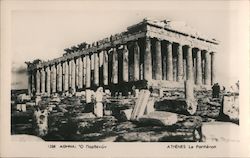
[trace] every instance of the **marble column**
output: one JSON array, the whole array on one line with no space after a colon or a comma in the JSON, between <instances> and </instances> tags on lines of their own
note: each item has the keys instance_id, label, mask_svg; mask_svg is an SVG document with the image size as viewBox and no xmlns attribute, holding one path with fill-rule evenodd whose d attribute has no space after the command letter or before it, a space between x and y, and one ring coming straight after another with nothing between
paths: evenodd
<instances>
[{"instance_id":1,"label":"marble column","mask_svg":"<svg viewBox=\"0 0 250 158\"><path fill-rule=\"evenodd\" d=\"M150 38L146 37L145 42L145 46L144 61L144 79L148 81L152 80L152 62L151 47L151 43Z\"/></svg>"},{"instance_id":2,"label":"marble column","mask_svg":"<svg viewBox=\"0 0 250 158\"><path fill-rule=\"evenodd\" d=\"M123 80L124 82L128 82L129 80L129 63L128 65L129 61L129 59L128 55L129 57L129 52L127 48L127 47L126 43L124 46L123 44L123 51L122 58L123 56L122 62L123 60L123 67L122 65L123 69L122 71L123 75L121 76L123 76Z\"/></svg>"},{"instance_id":3,"label":"marble column","mask_svg":"<svg viewBox=\"0 0 250 158\"><path fill-rule=\"evenodd\" d=\"M112 60L112 82L113 84L117 84L118 82L118 53L116 49L117 48L113 48L112 54L113 52L112 57L113 57Z\"/></svg>"},{"instance_id":4,"label":"marble column","mask_svg":"<svg viewBox=\"0 0 250 158\"><path fill-rule=\"evenodd\" d=\"M172 44L171 42L167 42L167 80L169 81L173 81L173 61L172 48Z\"/></svg>"},{"instance_id":5,"label":"marble column","mask_svg":"<svg viewBox=\"0 0 250 158\"><path fill-rule=\"evenodd\" d=\"M56 91L56 67L54 63L51 67L51 85L52 93L55 93Z\"/></svg>"},{"instance_id":6,"label":"marble column","mask_svg":"<svg viewBox=\"0 0 250 158\"><path fill-rule=\"evenodd\" d=\"M104 50L103 53L103 83L104 85L108 85L108 54L106 50Z\"/></svg>"},{"instance_id":7,"label":"marble column","mask_svg":"<svg viewBox=\"0 0 250 158\"><path fill-rule=\"evenodd\" d=\"M72 67L71 60L72 60L71 58L68 62L68 91L71 86L72 78Z\"/></svg>"},{"instance_id":8,"label":"marble column","mask_svg":"<svg viewBox=\"0 0 250 158\"><path fill-rule=\"evenodd\" d=\"M197 85L201 85L202 83L202 70L201 55L201 50L197 50L196 65L196 83Z\"/></svg>"},{"instance_id":9,"label":"marble column","mask_svg":"<svg viewBox=\"0 0 250 158\"><path fill-rule=\"evenodd\" d=\"M211 85L213 85L215 83L216 79L215 73L216 75L215 70L215 52L211 52Z\"/></svg>"},{"instance_id":10,"label":"marble column","mask_svg":"<svg viewBox=\"0 0 250 158\"><path fill-rule=\"evenodd\" d=\"M75 60L73 59L71 59L71 87L74 92L75 92L76 86L75 82L76 84L76 75L75 71L76 73L75 66Z\"/></svg>"},{"instance_id":11,"label":"marble column","mask_svg":"<svg viewBox=\"0 0 250 158\"><path fill-rule=\"evenodd\" d=\"M31 73L31 78L32 76L31 80L32 92L32 94L34 89L35 91L35 74L33 70Z\"/></svg>"},{"instance_id":12,"label":"marble column","mask_svg":"<svg viewBox=\"0 0 250 158\"><path fill-rule=\"evenodd\" d=\"M205 52L205 84L207 85L211 85L211 59L210 52L206 51Z\"/></svg>"},{"instance_id":13,"label":"marble column","mask_svg":"<svg viewBox=\"0 0 250 158\"><path fill-rule=\"evenodd\" d=\"M41 86L40 82L41 78L40 74L40 70L38 68L36 71L36 93L38 93L39 95L40 91L40 84Z\"/></svg>"},{"instance_id":14,"label":"marble column","mask_svg":"<svg viewBox=\"0 0 250 158\"><path fill-rule=\"evenodd\" d=\"M61 63L58 63L57 67L58 71L58 84L57 82L58 87L57 91L60 92L62 92L62 67Z\"/></svg>"},{"instance_id":15,"label":"marble column","mask_svg":"<svg viewBox=\"0 0 250 158\"><path fill-rule=\"evenodd\" d=\"M134 81L136 81L140 80L140 49L137 41L135 41L134 44L134 76L133 74L134 78Z\"/></svg>"},{"instance_id":16,"label":"marble column","mask_svg":"<svg viewBox=\"0 0 250 158\"><path fill-rule=\"evenodd\" d=\"M78 63L79 61L78 65L79 63L78 70L78 88L81 89L83 88L83 62L82 57L79 57L78 61L79 59Z\"/></svg>"},{"instance_id":17,"label":"marble column","mask_svg":"<svg viewBox=\"0 0 250 158\"><path fill-rule=\"evenodd\" d=\"M193 65L192 52L192 48L189 47L191 46L187 46L187 64L186 62L187 66L187 80L192 80L193 82Z\"/></svg>"},{"instance_id":18,"label":"marble column","mask_svg":"<svg viewBox=\"0 0 250 158\"><path fill-rule=\"evenodd\" d=\"M51 91L50 82L51 79L50 74L51 74L50 70L50 66L47 66L45 70L46 72L47 77L46 84L46 91L49 96Z\"/></svg>"},{"instance_id":19,"label":"marble column","mask_svg":"<svg viewBox=\"0 0 250 158\"><path fill-rule=\"evenodd\" d=\"M99 86L99 57L97 52L93 54L94 56L94 84L97 86Z\"/></svg>"},{"instance_id":20,"label":"marble column","mask_svg":"<svg viewBox=\"0 0 250 158\"><path fill-rule=\"evenodd\" d=\"M183 73L184 75L183 68L183 54L182 45L178 44L177 49L177 81L182 81L183 79Z\"/></svg>"},{"instance_id":21,"label":"marble column","mask_svg":"<svg viewBox=\"0 0 250 158\"><path fill-rule=\"evenodd\" d=\"M88 56L85 55L83 58L83 87L86 87L86 71L87 73L86 69L87 71L86 67L87 68L86 60Z\"/></svg>"},{"instance_id":22,"label":"marble column","mask_svg":"<svg viewBox=\"0 0 250 158\"><path fill-rule=\"evenodd\" d=\"M69 75L69 70L68 61L66 61L63 63L64 67L64 91L67 92L69 87L69 83L68 79Z\"/></svg>"},{"instance_id":23,"label":"marble column","mask_svg":"<svg viewBox=\"0 0 250 158\"><path fill-rule=\"evenodd\" d=\"M162 62L161 58L162 60L161 51L161 41L158 39L156 39L155 48L155 56L156 54L155 59L155 65L154 63L155 67L155 70L154 70L156 74L155 77L156 80L162 80Z\"/></svg>"},{"instance_id":24,"label":"marble column","mask_svg":"<svg viewBox=\"0 0 250 158\"><path fill-rule=\"evenodd\" d=\"M91 86L91 64L90 60L91 56L89 55L87 55L86 58L86 88L90 88Z\"/></svg>"},{"instance_id":25,"label":"marble column","mask_svg":"<svg viewBox=\"0 0 250 158\"><path fill-rule=\"evenodd\" d=\"M78 72L79 68L79 58L78 56L75 60L75 77L76 85L77 89L79 85L79 70Z\"/></svg>"}]
</instances>

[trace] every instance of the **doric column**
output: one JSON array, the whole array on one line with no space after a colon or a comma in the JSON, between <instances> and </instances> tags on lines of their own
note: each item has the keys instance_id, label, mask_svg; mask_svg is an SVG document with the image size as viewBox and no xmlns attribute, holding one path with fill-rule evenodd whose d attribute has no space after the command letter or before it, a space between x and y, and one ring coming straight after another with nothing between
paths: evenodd
<instances>
[{"instance_id":1,"label":"doric column","mask_svg":"<svg viewBox=\"0 0 250 158\"><path fill-rule=\"evenodd\" d=\"M94 56L94 84L97 86L99 86L99 57L97 52L93 54Z\"/></svg>"},{"instance_id":2,"label":"doric column","mask_svg":"<svg viewBox=\"0 0 250 158\"><path fill-rule=\"evenodd\" d=\"M79 85L79 70L78 72L79 68L79 58L78 56L75 60L75 77L76 85L77 89Z\"/></svg>"},{"instance_id":3,"label":"doric column","mask_svg":"<svg viewBox=\"0 0 250 158\"><path fill-rule=\"evenodd\" d=\"M106 50L104 50L103 53L103 83L104 85L108 85L108 54Z\"/></svg>"},{"instance_id":4,"label":"doric column","mask_svg":"<svg viewBox=\"0 0 250 158\"><path fill-rule=\"evenodd\" d=\"M58 63L57 67L58 71L58 77L57 90L58 92L62 92L62 67L61 63Z\"/></svg>"},{"instance_id":5,"label":"doric column","mask_svg":"<svg viewBox=\"0 0 250 158\"><path fill-rule=\"evenodd\" d=\"M76 73L75 67L75 63L74 59L71 59L70 63L71 61L71 87L73 90L74 92L76 88L75 82L76 83L75 77L76 79L75 73L76 75L75 71Z\"/></svg>"},{"instance_id":6,"label":"doric column","mask_svg":"<svg viewBox=\"0 0 250 158\"><path fill-rule=\"evenodd\" d=\"M135 41L134 44L134 81L136 81L140 80L140 49L137 41Z\"/></svg>"},{"instance_id":7,"label":"doric column","mask_svg":"<svg viewBox=\"0 0 250 158\"><path fill-rule=\"evenodd\" d=\"M68 76L69 78L69 70L68 61L66 61L63 63L64 67L64 71L63 69L64 73L64 89L63 87L64 91L68 91L69 83Z\"/></svg>"},{"instance_id":8,"label":"doric column","mask_svg":"<svg viewBox=\"0 0 250 158\"><path fill-rule=\"evenodd\" d=\"M172 48L172 44L171 42L167 42L167 80L172 81L173 81L173 61Z\"/></svg>"},{"instance_id":9,"label":"doric column","mask_svg":"<svg viewBox=\"0 0 250 158\"><path fill-rule=\"evenodd\" d=\"M87 55L86 58L86 88L90 88L91 86L91 64L90 60L91 56L89 55Z\"/></svg>"},{"instance_id":10,"label":"doric column","mask_svg":"<svg viewBox=\"0 0 250 158\"><path fill-rule=\"evenodd\" d=\"M144 79L148 81L152 80L152 62L151 47L151 43L150 38L146 37L145 42L145 46L144 61Z\"/></svg>"},{"instance_id":11,"label":"doric column","mask_svg":"<svg viewBox=\"0 0 250 158\"><path fill-rule=\"evenodd\" d=\"M39 95L40 91L40 79L41 81L40 71L38 68L36 71L36 93L38 93Z\"/></svg>"},{"instance_id":12,"label":"doric column","mask_svg":"<svg viewBox=\"0 0 250 158\"><path fill-rule=\"evenodd\" d=\"M205 84L207 85L211 85L211 59L210 52L206 51L205 52Z\"/></svg>"},{"instance_id":13,"label":"doric column","mask_svg":"<svg viewBox=\"0 0 250 158\"><path fill-rule=\"evenodd\" d=\"M162 59L161 54L161 41L158 39L156 39L155 48L155 56L156 54L155 59L155 65L154 63L155 67L155 71L154 69L156 76L155 74L155 79L158 80L162 80L162 62L161 57Z\"/></svg>"},{"instance_id":14,"label":"doric column","mask_svg":"<svg viewBox=\"0 0 250 158\"><path fill-rule=\"evenodd\" d=\"M55 93L56 91L56 68L54 63L51 67L51 85L52 93Z\"/></svg>"},{"instance_id":15,"label":"doric column","mask_svg":"<svg viewBox=\"0 0 250 158\"><path fill-rule=\"evenodd\" d=\"M191 46L187 46L187 80L193 80L193 65L192 52L192 48L189 47Z\"/></svg>"},{"instance_id":16,"label":"doric column","mask_svg":"<svg viewBox=\"0 0 250 158\"><path fill-rule=\"evenodd\" d=\"M94 83L94 66L95 68L94 61L94 54L92 53L90 54L90 58L91 72L91 87Z\"/></svg>"},{"instance_id":17,"label":"doric column","mask_svg":"<svg viewBox=\"0 0 250 158\"><path fill-rule=\"evenodd\" d=\"M71 58L68 62L68 91L71 86L72 78L72 67L71 60L72 60Z\"/></svg>"},{"instance_id":18,"label":"doric column","mask_svg":"<svg viewBox=\"0 0 250 158\"><path fill-rule=\"evenodd\" d=\"M197 85L201 85L202 83L202 71L201 56L201 50L199 50L197 51L196 64L196 83Z\"/></svg>"},{"instance_id":19,"label":"doric column","mask_svg":"<svg viewBox=\"0 0 250 158\"><path fill-rule=\"evenodd\" d=\"M183 54L182 45L178 44L177 49L177 81L182 81L183 79Z\"/></svg>"},{"instance_id":20,"label":"doric column","mask_svg":"<svg viewBox=\"0 0 250 158\"><path fill-rule=\"evenodd\" d=\"M81 89L83 88L83 62L82 57L79 57L78 61L79 59L78 63L79 61L78 70L78 88Z\"/></svg>"},{"instance_id":21,"label":"doric column","mask_svg":"<svg viewBox=\"0 0 250 158\"><path fill-rule=\"evenodd\" d=\"M127 48L127 47L126 43L124 46L123 44L123 55L122 53L123 61L123 72L121 73L123 73L122 77L123 75L123 80L124 82L128 82L129 78L129 63L128 65L129 61L129 57L127 56L129 56L129 52Z\"/></svg>"},{"instance_id":22,"label":"doric column","mask_svg":"<svg viewBox=\"0 0 250 158\"><path fill-rule=\"evenodd\" d=\"M211 52L211 85L213 85L215 83L216 79L215 73L216 75L215 70L215 52Z\"/></svg>"},{"instance_id":23,"label":"doric column","mask_svg":"<svg viewBox=\"0 0 250 158\"><path fill-rule=\"evenodd\" d=\"M87 70L86 72L87 68L86 70L87 67L86 60L88 56L84 56L83 59L83 88L85 86L86 88L86 74Z\"/></svg>"},{"instance_id":24,"label":"doric column","mask_svg":"<svg viewBox=\"0 0 250 158\"><path fill-rule=\"evenodd\" d=\"M113 57L112 60L112 82L113 84L117 84L118 82L118 54L116 48L113 48L112 54L113 52L112 57Z\"/></svg>"},{"instance_id":25,"label":"doric column","mask_svg":"<svg viewBox=\"0 0 250 158\"><path fill-rule=\"evenodd\" d=\"M50 66L47 66L45 70L46 72L47 77L46 84L46 91L49 96L50 94L51 90L50 83L50 79L51 81L50 77L51 79L50 74Z\"/></svg>"},{"instance_id":26,"label":"doric column","mask_svg":"<svg viewBox=\"0 0 250 158\"><path fill-rule=\"evenodd\" d=\"M31 78L32 76L31 80L32 92L33 94L33 88L35 91L35 77L36 79L34 71L31 72Z\"/></svg>"}]
</instances>

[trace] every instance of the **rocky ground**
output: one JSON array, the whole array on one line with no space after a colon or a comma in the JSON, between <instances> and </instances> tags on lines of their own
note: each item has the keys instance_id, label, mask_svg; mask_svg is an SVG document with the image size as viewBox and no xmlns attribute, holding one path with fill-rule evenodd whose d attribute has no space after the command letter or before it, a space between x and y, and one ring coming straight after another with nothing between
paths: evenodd
<instances>
[{"instance_id":1,"label":"rocky ground","mask_svg":"<svg viewBox=\"0 0 250 158\"><path fill-rule=\"evenodd\" d=\"M183 99L178 98L172 99L166 98L156 98L155 107L156 112L154 112L150 115L144 115L143 118L136 121L129 121L124 110L132 109L136 100L134 97L128 98L108 98L104 104L105 106L104 117L98 118L91 112L92 110L93 104L86 104L84 98L76 96L70 97L58 97L52 98L44 97L40 103L46 105L50 112L48 116L48 134L41 137L47 141L82 141L115 142L134 142L138 141L143 142L181 142L214 141L223 141L238 140L235 138L231 138L228 136L216 136L227 128L237 132L238 126L237 121L231 121L221 117L222 98L216 99L212 99L209 93L205 93L201 95L196 95L198 102L197 112L192 116L189 115L179 107L184 106ZM35 130L33 113L34 109L34 101L32 101L25 102L27 108L26 112L18 112L15 108L18 102L13 102L12 105L11 134L25 134L36 135ZM168 120L165 119L164 115L170 115L177 120L171 124Z\"/></svg>"}]
</instances>

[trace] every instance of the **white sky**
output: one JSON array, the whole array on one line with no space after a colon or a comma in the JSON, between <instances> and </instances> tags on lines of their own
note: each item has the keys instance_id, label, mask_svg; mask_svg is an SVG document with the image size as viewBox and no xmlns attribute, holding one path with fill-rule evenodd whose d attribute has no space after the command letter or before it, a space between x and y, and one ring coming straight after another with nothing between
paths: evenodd
<instances>
[{"instance_id":1,"label":"white sky","mask_svg":"<svg viewBox=\"0 0 250 158\"><path fill-rule=\"evenodd\" d=\"M40 2L42 1L34 2L28 10L29 3L23 3L24 9L14 11L12 15L12 26L11 30L12 36L12 60L13 70L25 66L24 61L30 61L39 58L43 60L49 60L61 56L63 52L63 49L80 43L85 41L90 43L120 32L125 31L127 27L141 21L145 17L162 20L167 19L178 21L183 21L200 32L215 38L221 42L218 53L216 57L217 81L226 85L234 83L239 79L238 73L239 65L239 44L240 36L237 30L240 30L239 12L239 8L231 4L227 1L215 2L216 1L208 2L204 1L200 2L196 1L169 1L165 2L161 1L142 1L134 2L130 1L126 2L120 1L107 1L103 3L96 1L90 3L89 1L76 1L72 2L66 1ZM25 75L20 75L13 71L12 74L12 88L23 88L28 85Z\"/></svg>"}]
</instances>

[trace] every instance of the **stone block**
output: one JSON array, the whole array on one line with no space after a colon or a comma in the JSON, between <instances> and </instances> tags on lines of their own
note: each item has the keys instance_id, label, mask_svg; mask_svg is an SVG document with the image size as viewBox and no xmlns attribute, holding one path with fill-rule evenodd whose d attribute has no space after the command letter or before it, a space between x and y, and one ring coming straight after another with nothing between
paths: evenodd
<instances>
[{"instance_id":1,"label":"stone block","mask_svg":"<svg viewBox=\"0 0 250 158\"><path fill-rule=\"evenodd\" d=\"M230 121L234 122L239 123L239 96L235 95L231 95L233 96L224 96L223 99L222 110L222 114L220 115L225 115Z\"/></svg>"},{"instance_id":2,"label":"stone block","mask_svg":"<svg viewBox=\"0 0 250 158\"><path fill-rule=\"evenodd\" d=\"M193 115L196 111L198 103L197 102L195 99L190 98L188 99L163 99L156 101L154 106L157 111L166 111L180 114L189 115Z\"/></svg>"},{"instance_id":3,"label":"stone block","mask_svg":"<svg viewBox=\"0 0 250 158\"><path fill-rule=\"evenodd\" d=\"M203 141L208 142L239 142L240 138L240 126L233 123L227 122L210 122L208 123L203 123L202 128L202 137Z\"/></svg>"},{"instance_id":4,"label":"stone block","mask_svg":"<svg viewBox=\"0 0 250 158\"><path fill-rule=\"evenodd\" d=\"M138 122L139 120L139 123L151 125L168 126L171 125L176 124L178 119L177 114L169 112L157 111L153 112L152 112L146 115L140 116Z\"/></svg>"}]
</instances>

